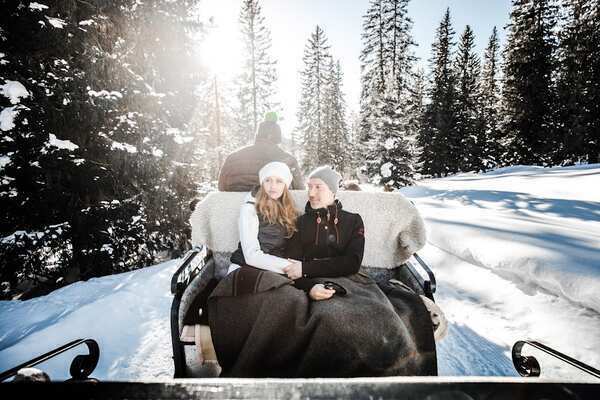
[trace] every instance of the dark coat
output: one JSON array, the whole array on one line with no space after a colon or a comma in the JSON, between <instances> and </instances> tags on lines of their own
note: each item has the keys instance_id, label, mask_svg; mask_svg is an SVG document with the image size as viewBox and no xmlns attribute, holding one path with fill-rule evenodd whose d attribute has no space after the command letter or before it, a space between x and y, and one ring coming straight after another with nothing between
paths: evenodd
<instances>
[{"instance_id":1,"label":"dark coat","mask_svg":"<svg viewBox=\"0 0 600 400\"><path fill-rule=\"evenodd\" d=\"M277 145L264 140L257 140L255 144L250 146L244 147L229 155L226 159L221 169L219 176L218 187L220 191L225 191L240 192L249 191L259 184L258 172L266 164L273 161L278 161L283 162L288 165L292 173L293 179L289 189L296 190L301 190L305 189L303 177L297 161L292 155L284 151Z\"/></svg>"},{"instance_id":2,"label":"dark coat","mask_svg":"<svg viewBox=\"0 0 600 400\"><path fill-rule=\"evenodd\" d=\"M359 270L362 262L365 241L364 234L364 225L360 215L343 210L340 200L336 200L330 207L315 210L307 203L305 209L305 214L299 217L297 221L298 230L289 241L286 252L288 257L302 262L302 269L303 277L295 281L296 287L309 290L317 281L311 278L341 277L356 274Z\"/></svg>"}]
</instances>

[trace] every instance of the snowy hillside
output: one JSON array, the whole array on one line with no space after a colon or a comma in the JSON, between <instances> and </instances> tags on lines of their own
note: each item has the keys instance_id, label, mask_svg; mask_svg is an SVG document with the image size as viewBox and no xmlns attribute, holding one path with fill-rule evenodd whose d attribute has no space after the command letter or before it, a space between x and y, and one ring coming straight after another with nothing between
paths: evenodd
<instances>
[{"instance_id":1,"label":"snowy hillside","mask_svg":"<svg viewBox=\"0 0 600 400\"><path fill-rule=\"evenodd\" d=\"M484 174L464 174L448 178L421 181L418 186L404 189L403 193L413 200L426 220L429 244L419 253L432 267L438 280L436 300L445 311L450 323L449 335L438 346L440 375L476 375L515 376L510 357L511 344L520 339L535 339L597 368L600 364L600 198L600 164L565 168L511 167ZM169 283L177 261L169 262L132 272L76 283L43 297L26 301L0 301L0 370L4 370L75 338L90 337L98 340L101 350L100 362L93 376L105 380L170 379L172 374L169 314L171 299ZM43 365L53 379L66 378L68 363L74 353ZM542 376L554 378L588 379L574 370L554 364Z\"/></svg>"}]
</instances>

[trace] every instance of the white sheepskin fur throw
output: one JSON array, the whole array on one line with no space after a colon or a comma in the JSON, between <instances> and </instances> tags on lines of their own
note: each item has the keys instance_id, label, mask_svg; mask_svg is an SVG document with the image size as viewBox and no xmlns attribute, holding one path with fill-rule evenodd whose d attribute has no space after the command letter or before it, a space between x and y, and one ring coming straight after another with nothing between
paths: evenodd
<instances>
[{"instance_id":1,"label":"white sheepskin fur throw","mask_svg":"<svg viewBox=\"0 0 600 400\"><path fill-rule=\"evenodd\" d=\"M362 265L366 267L387 268L394 268L402 264L425 245L426 239L425 225L414 205L402 195L398 193L347 191L339 191L336 196L342 203L343 209L361 215L365 226L365 250ZM194 245L205 244L212 250L218 252L233 252L237 247L239 241L238 226L239 210L247 192L214 192L207 195L196 207L190 218L192 229L192 241ZM291 191L299 212L304 214L304 208L308 199L306 191Z\"/></svg>"}]
</instances>

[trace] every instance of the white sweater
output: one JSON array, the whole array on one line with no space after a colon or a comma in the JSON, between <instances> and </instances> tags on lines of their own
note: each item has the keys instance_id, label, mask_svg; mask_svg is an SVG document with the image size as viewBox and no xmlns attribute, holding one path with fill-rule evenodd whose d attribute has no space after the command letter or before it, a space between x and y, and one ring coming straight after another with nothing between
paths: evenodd
<instances>
[{"instance_id":1,"label":"white sweater","mask_svg":"<svg viewBox=\"0 0 600 400\"><path fill-rule=\"evenodd\" d=\"M241 245L244 257L247 264L257 268L273 271L277 273L284 274L283 269L291 263L286 259L265 253L261 250L258 238L259 225L259 221L255 206L255 200L251 193L248 193L241 207L238 224ZM228 270L229 273L241 267L236 264L231 264Z\"/></svg>"}]
</instances>

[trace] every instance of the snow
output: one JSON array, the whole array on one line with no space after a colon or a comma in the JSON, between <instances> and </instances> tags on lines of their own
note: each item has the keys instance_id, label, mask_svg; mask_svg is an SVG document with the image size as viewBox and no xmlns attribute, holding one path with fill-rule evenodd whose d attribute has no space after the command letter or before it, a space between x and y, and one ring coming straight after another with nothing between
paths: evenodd
<instances>
[{"instance_id":1,"label":"snow","mask_svg":"<svg viewBox=\"0 0 600 400\"><path fill-rule=\"evenodd\" d=\"M68 140L63 140L57 139L57 138L54 134L50 134L50 139L49 143L50 145L61 149L72 150L79 148L79 146Z\"/></svg>"},{"instance_id":2,"label":"snow","mask_svg":"<svg viewBox=\"0 0 600 400\"><path fill-rule=\"evenodd\" d=\"M385 142L384 143L384 148L389 151L390 150L394 149L396 142L397 141L393 138L387 138Z\"/></svg>"},{"instance_id":3,"label":"snow","mask_svg":"<svg viewBox=\"0 0 600 400\"><path fill-rule=\"evenodd\" d=\"M122 98L123 96L119 91L115 91L99 90L101 91L88 90L88 95L94 97L100 97L112 100L114 100Z\"/></svg>"},{"instance_id":4,"label":"snow","mask_svg":"<svg viewBox=\"0 0 600 400\"><path fill-rule=\"evenodd\" d=\"M516 376L510 357L511 346L518 340L537 340L597 368L600 364L600 310L598 306L600 266L600 164L560 168L511 167L484 174L463 174L446 178L420 181L418 185L401 190L416 204L425 219L428 232L428 244L419 253L434 270L437 280L436 301L444 311L449 323L448 335L438 346L439 375ZM171 302L170 280L177 266L177 259L140 270L74 283L46 296L25 301L0 301L0 370L4 370L77 338L95 338L100 346L100 360L93 376L103 380L130 380L171 379L173 370L169 315ZM564 364L551 362L534 351L524 348L524 355L536 355L542 364L542 378L590 380L587 376ZM87 350L77 349L39 366L55 380L67 379L69 363L73 356ZM376 186L362 186L369 190L382 190ZM110 324L104 317L110 314Z\"/></svg>"},{"instance_id":5,"label":"snow","mask_svg":"<svg viewBox=\"0 0 600 400\"><path fill-rule=\"evenodd\" d=\"M387 162L380 166L380 172L382 177L387 178L391 177L392 173L391 167L392 169L392 164L391 162Z\"/></svg>"},{"instance_id":6,"label":"snow","mask_svg":"<svg viewBox=\"0 0 600 400\"><path fill-rule=\"evenodd\" d=\"M12 130L15 126L14 121L19 111L19 106L9 107L3 108L0 114L0 130L5 131Z\"/></svg>"},{"instance_id":7,"label":"snow","mask_svg":"<svg viewBox=\"0 0 600 400\"><path fill-rule=\"evenodd\" d=\"M20 98L26 98L29 96L29 92L27 90L20 82L7 80L5 84L0 86L0 95L4 95L7 99L8 97L12 105L20 103Z\"/></svg>"},{"instance_id":8,"label":"snow","mask_svg":"<svg viewBox=\"0 0 600 400\"><path fill-rule=\"evenodd\" d=\"M50 8L46 5L35 2L30 2L29 7L32 10L37 10L39 11Z\"/></svg>"},{"instance_id":9,"label":"snow","mask_svg":"<svg viewBox=\"0 0 600 400\"><path fill-rule=\"evenodd\" d=\"M426 221L429 244L419 253L434 270L438 283L437 302L446 313L450 323L449 336L439 345L440 374L506 375L513 372L510 360L510 348L515 341L529 339L537 340L597 368L600 364L600 249L600 164L558 168L518 166L499 169L485 174L462 174L446 178L420 181L416 187L403 188L402 192L413 200ZM557 378L586 378L573 369L554 363L546 371L546 376Z\"/></svg>"},{"instance_id":10,"label":"snow","mask_svg":"<svg viewBox=\"0 0 600 400\"><path fill-rule=\"evenodd\" d=\"M173 140L178 144L185 144L193 141L195 137L191 136L183 136L178 128L167 128L166 130L166 134L170 136L173 136Z\"/></svg>"},{"instance_id":11,"label":"snow","mask_svg":"<svg viewBox=\"0 0 600 400\"><path fill-rule=\"evenodd\" d=\"M26 231L22 230L17 230L19 231L16 231L12 234L2 238L0 241L2 243L14 243L18 236L19 237L26 236L31 239L35 240L36 239L42 238L45 234L42 232L32 232L30 233Z\"/></svg>"},{"instance_id":12,"label":"snow","mask_svg":"<svg viewBox=\"0 0 600 400\"><path fill-rule=\"evenodd\" d=\"M63 29L66 24L67 24L66 21L63 20L59 18L51 17L46 16L46 18L51 25L56 28Z\"/></svg>"},{"instance_id":13,"label":"snow","mask_svg":"<svg viewBox=\"0 0 600 400\"><path fill-rule=\"evenodd\" d=\"M0 156L0 170L2 169L11 162L11 158L8 156Z\"/></svg>"},{"instance_id":14,"label":"snow","mask_svg":"<svg viewBox=\"0 0 600 400\"><path fill-rule=\"evenodd\" d=\"M23 376L32 377L34 376L43 374L43 371L40 370L35 368L23 368L19 370L19 374Z\"/></svg>"},{"instance_id":15,"label":"snow","mask_svg":"<svg viewBox=\"0 0 600 400\"><path fill-rule=\"evenodd\" d=\"M164 154L162 150L157 148L152 148L152 155L159 158L163 156L163 154Z\"/></svg>"},{"instance_id":16,"label":"snow","mask_svg":"<svg viewBox=\"0 0 600 400\"><path fill-rule=\"evenodd\" d=\"M94 338L100 345L100 357L98 365L92 376L105 380L136 380L172 377L172 369L169 313L172 298L169 283L177 265L175 260L159 265L125 273L75 283L55 291L49 295L25 301L0 301L0 370L4 370L77 338ZM68 378L68 366L74 355L87 352L86 347L78 347L38 366L49 374L52 380L62 380Z\"/></svg>"},{"instance_id":17,"label":"snow","mask_svg":"<svg viewBox=\"0 0 600 400\"><path fill-rule=\"evenodd\" d=\"M122 150L126 151L130 153L136 153L138 149L134 146L126 143L116 142L118 141L112 141L111 148L112 150L116 149L118 150Z\"/></svg>"}]
</instances>

